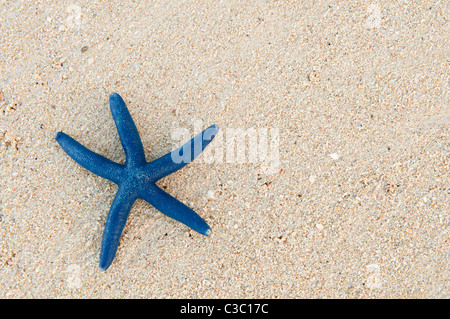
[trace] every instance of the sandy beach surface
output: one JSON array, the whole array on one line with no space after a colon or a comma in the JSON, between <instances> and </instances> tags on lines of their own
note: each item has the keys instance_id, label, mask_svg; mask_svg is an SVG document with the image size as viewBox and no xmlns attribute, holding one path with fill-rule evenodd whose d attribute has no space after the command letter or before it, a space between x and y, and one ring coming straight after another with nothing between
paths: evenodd
<instances>
[{"instance_id":1,"label":"sandy beach surface","mask_svg":"<svg viewBox=\"0 0 450 319\"><path fill-rule=\"evenodd\" d=\"M0 1L0 298L450 298L450 262L449 227L450 193L449 23L449 5L444 1L101 1ZM124 98L136 123L149 161L168 153L183 142L174 132L189 132L190 136L213 124L218 124L224 137L211 143L211 150L181 170L159 181L158 185L196 211L213 229L208 238L169 218L144 201L137 201L131 211L113 264L105 273L98 268L103 227L118 186L80 167L59 147L54 135L62 130L90 149L123 164L125 157L109 108L108 97L114 91ZM248 133L244 143L234 149L230 132L240 130ZM256 159L251 149L259 146ZM257 140L248 137L256 131Z\"/></svg>"}]
</instances>

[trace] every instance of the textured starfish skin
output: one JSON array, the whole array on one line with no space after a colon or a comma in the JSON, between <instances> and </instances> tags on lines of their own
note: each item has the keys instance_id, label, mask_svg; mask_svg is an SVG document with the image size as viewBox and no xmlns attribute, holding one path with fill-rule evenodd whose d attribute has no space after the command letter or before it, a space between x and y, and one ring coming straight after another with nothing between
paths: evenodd
<instances>
[{"instance_id":1,"label":"textured starfish skin","mask_svg":"<svg viewBox=\"0 0 450 319\"><path fill-rule=\"evenodd\" d=\"M56 134L56 140L67 154L80 165L92 172L117 184L119 188L108 214L103 235L99 267L105 271L112 263L116 253L121 235L134 202L138 199L143 199L149 203L164 214L184 224L203 235L210 236L211 230L207 223L194 211L158 187L155 183L162 178L182 168L200 154L216 135L219 129L217 125L212 125L183 146L151 162L146 162L143 146L135 124L122 98L116 93L111 93L110 98L110 107L126 157L126 161L124 165L116 163L88 149L69 136L62 132Z\"/></svg>"}]
</instances>

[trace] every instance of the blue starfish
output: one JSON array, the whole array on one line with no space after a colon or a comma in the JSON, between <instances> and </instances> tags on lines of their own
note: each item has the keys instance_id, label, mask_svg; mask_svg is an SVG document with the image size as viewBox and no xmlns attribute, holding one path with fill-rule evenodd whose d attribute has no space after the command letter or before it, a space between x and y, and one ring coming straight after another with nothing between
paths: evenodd
<instances>
[{"instance_id":1,"label":"blue starfish","mask_svg":"<svg viewBox=\"0 0 450 319\"><path fill-rule=\"evenodd\" d=\"M210 236L211 230L207 223L194 211L158 187L155 183L162 178L182 168L200 154L216 135L219 129L217 125L213 125L179 148L151 162L146 162L143 146L138 131L125 103L118 93L111 93L110 98L110 107L126 157L126 161L124 165L116 163L86 148L69 136L62 132L56 134L56 140L67 154L80 165L92 172L117 184L119 188L108 214L103 236L100 257L100 269L105 270L111 265L116 253L121 235L131 209L136 199L143 199L149 203L164 214L184 224L203 235Z\"/></svg>"}]
</instances>

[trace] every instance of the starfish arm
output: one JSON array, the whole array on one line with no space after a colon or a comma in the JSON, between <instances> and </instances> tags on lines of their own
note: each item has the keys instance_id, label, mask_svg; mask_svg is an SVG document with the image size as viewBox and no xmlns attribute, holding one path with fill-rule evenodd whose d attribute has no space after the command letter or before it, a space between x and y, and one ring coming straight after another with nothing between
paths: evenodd
<instances>
[{"instance_id":1,"label":"starfish arm","mask_svg":"<svg viewBox=\"0 0 450 319\"><path fill-rule=\"evenodd\" d=\"M110 96L110 107L113 118L115 122L120 139L126 155L126 163L133 166L142 165L146 162L142 142L135 124L127 108L125 103L119 94L113 92Z\"/></svg>"},{"instance_id":2,"label":"starfish arm","mask_svg":"<svg viewBox=\"0 0 450 319\"><path fill-rule=\"evenodd\" d=\"M123 166L108 159L88 149L66 134L62 132L58 132L55 138L56 140L67 154L80 165L90 171L117 184L120 182L123 170Z\"/></svg>"},{"instance_id":3,"label":"starfish arm","mask_svg":"<svg viewBox=\"0 0 450 319\"><path fill-rule=\"evenodd\" d=\"M155 183L143 190L140 191L139 197L145 200L161 212L169 217L174 219L182 223L201 234L208 236L211 234L211 230L208 224L195 212L184 204L179 201L159 188Z\"/></svg>"},{"instance_id":4,"label":"starfish arm","mask_svg":"<svg viewBox=\"0 0 450 319\"><path fill-rule=\"evenodd\" d=\"M119 241L130 211L137 197L128 187L122 185L119 189L114 199L107 217L102 240L102 244L100 256L100 261L99 265L102 270L106 270L112 263L118 248Z\"/></svg>"},{"instance_id":5,"label":"starfish arm","mask_svg":"<svg viewBox=\"0 0 450 319\"><path fill-rule=\"evenodd\" d=\"M195 159L199 155L200 155L207 146L214 138L217 134L219 127L216 125L212 125L197 135L184 145L161 157L149 163L147 163L145 167L156 180L158 180L182 168Z\"/></svg>"}]
</instances>

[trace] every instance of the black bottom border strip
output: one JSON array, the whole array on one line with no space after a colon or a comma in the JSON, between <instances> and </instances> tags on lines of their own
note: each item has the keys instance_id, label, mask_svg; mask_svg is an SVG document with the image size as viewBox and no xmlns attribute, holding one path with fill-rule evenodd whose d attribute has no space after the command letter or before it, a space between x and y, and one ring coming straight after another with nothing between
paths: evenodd
<instances>
[{"instance_id":1,"label":"black bottom border strip","mask_svg":"<svg viewBox=\"0 0 450 319\"><path fill-rule=\"evenodd\" d=\"M16 299L0 300L4 312L9 306L17 316L23 310L37 313L61 315L95 315L97 310L102 316L119 316L123 313L129 316L137 315L140 310L139 316L151 317L182 318L276 318L306 317L343 314L341 315L359 317L368 315L383 316L389 315L394 308L401 311L402 317L408 314L413 314L432 306L433 311L437 311L439 306L448 308L448 299L435 300L399 299L285 299L139 299Z\"/></svg>"}]
</instances>

